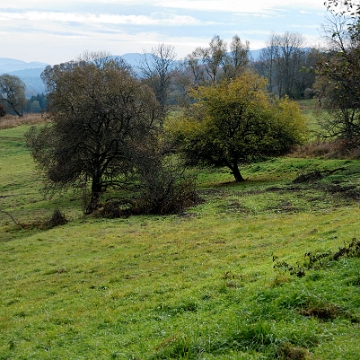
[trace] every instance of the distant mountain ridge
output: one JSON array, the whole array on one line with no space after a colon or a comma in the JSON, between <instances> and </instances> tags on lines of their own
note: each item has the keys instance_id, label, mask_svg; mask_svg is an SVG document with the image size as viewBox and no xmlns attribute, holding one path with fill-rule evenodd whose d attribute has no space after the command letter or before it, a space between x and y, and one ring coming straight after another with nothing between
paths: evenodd
<instances>
[{"instance_id":1,"label":"distant mountain ridge","mask_svg":"<svg viewBox=\"0 0 360 360\"><path fill-rule=\"evenodd\" d=\"M49 64L42 62L35 61L31 62L26 62L21 60L9 58L0 58L0 75L5 73L19 77L26 85L26 95L29 99L33 95L41 94L45 92L45 86L40 77L40 76L43 71ZM120 56L123 59L137 71L140 62L150 54L131 53L127 53ZM254 50L250 51L250 56L253 60L257 60L262 49L258 50Z\"/></svg>"},{"instance_id":2,"label":"distant mountain ridge","mask_svg":"<svg viewBox=\"0 0 360 360\"><path fill-rule=\"evenodd\" d=\"M21 60L9 58L0 58L0 75L5 74L9 74L14 76L18 76L26 85L26 97L30 98L33 94L34 95L40 94L45 92L45 86L40 77L40 75L48 64L43 62L39 62L35 61L31 62L26 62Z\"/></svg>"},{"instance_id":3,"label":"distant mountain ridge","mask_svg":"<svg viewBox=\"0 0 360 360\"><path fill-rule=\"evenodd\" d=\"M34 95L45 93L45 85L42 80L40 76L41 74L44 70L46 66L45 67L29 69L20 70L9 72L10 75L13 75L18 77L24 82L26 86L26 90L25 94L27 98L29 98Z\"/></svg>"},{"instance_id":4,"label":"distant mountain ridge","mask_svg":"<svg viewBox=\"0 0 360 360\"><path fill-rule=\"evenodd\" d=\"M29 98L34 95L40 94L45 92L45 86L40 77L41 74L44 70L49 64L35 61L31 62L26 62L21 60L9 58L0 58L0 75L5 74L9 74L14 76L18 76L26 85L26 97ZM121 56L124 60L136 70L136 69L141 61L147 54L133 53L129 53Z\"/></svg>"},{"instance_id":5,"label":"distant mountain ridge","mask_svg":"<svg viewBox=\"0 0 360 360\"><path fill-rule=\"evenodd\" d=\"M32 61L34 62L27 62L20 60L9 58L0 58L0 74L14 72L12 71L24 70L41 68L45 68L48 64L47 63Z\"/></svg>"}]
</instances>

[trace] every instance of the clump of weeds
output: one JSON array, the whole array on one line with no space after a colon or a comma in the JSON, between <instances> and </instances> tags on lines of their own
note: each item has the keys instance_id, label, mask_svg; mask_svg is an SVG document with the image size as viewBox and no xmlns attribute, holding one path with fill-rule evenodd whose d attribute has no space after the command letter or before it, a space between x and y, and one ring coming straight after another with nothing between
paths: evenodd
<instances>
[{"instance_id":1,"label":"clump of weeds","mask_svg":"<svg viewBox=\"0 0 360 360\"><path fill-rule=\"evenodd\" d=\"M305 276L307 270L315 269L319 269L324 267L326 262L336 261L343 257L360 257L360 240L353 238L351 242L347 245L338 249L335 253L331 251L324 252L320 253L313 253L309 252L305 253L305 260L302 264L296 263L294 266L284 261L275 261L275 257L273 257L274 265L274 269L281 272L288 272L292 275L296 275L297 277L301 277Z\"/></svg>"}]
</instances>

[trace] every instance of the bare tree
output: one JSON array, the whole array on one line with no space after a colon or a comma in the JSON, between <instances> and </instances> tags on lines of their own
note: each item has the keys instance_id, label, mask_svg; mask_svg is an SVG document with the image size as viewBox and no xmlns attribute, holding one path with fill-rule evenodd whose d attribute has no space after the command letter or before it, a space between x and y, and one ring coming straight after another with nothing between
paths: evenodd
<instances>
[{"instance_id":1,"label":"bare tree","mask_svg":"<svg viewBox=\"0 0 360 360\"><path fill-rule=\"evenodd\" d=\"M230 46L230 51L226 53L224 61L223 69L226 79L233 79L239 76L244 72L248 65L249 61L249 57L248 57L250 46L248 40L243 44L239 36L235 35L232 39Z\"/></svg>"},{"instance_id":2,"label":"bare tree","mask_svg":"<svg viewBox=\"0 0 360 360\"><path fill-rule=\"evenodd\" d=\"M184 68L183 73L190 78L191 83L195 85L202 85L205 81L206 78L205 73L205 68L201 61L201 48L196 48L192 53L187 55L184 60L183 66Z\"/></svg>"},{"instance_id":3,"label":"bare tree","mask_svg":"<svg viewBox=\"0 0 360 360\"><path fill-rule=\"evenodd\" d=\"M104 51L100 51L92 52L86 51L80 55L77 60L79 62L89 63L93 63L96 67L100 68L104 67L105 64L110 63L116 64L116 66L120 68L125 70L134 76L136 75L132 68L122 57L118 56L113 56L110 52Z\"/></svg>"},{"instance_id":4,"label":"bare tree","mask_svg":"<svg viewBox=\"0 0 360 360\"><path fill-rule=\"evenodd\" d=\"M301 49L304 45L304 39L302 35L297 33L291 33L287 32L277 37L277 45L279 48L280 56L279 60L277 64L278 82L278 86L279 96L282 97L286 95L292 98L294 97L294 84L297 76L301 67L302 50Z\"/></svg>"},{"instance_id":5,"label":"bare tree","mask_svg":"<svg viewBox=\"0 0 360 360\"><path fill-rule=\"evenodd\" d=\"M310 84L303 84L304 88L301 88L301 84L304 83L305 77L301 70L306 64L308 54L308 50L304 49L305 42L303 36L297 33L286 32L283 34L272 34L268 42L268 46L261 51L260 61L255 65L260 74L268 79L268 90L274 93L281 97L288 96L292 98L297 98L302 96L305 89Z\"/></svg>"},{"instance_id":6,"label":"bare tree","mask_svg":"<svg viewBox=\"0 0 360 360\"><path fill-rule=\"evenodd\" d=\"M203 48L199 47L186 57L184 61L184 67L188 70L186 75L190 77L194 85L199 86L197 85L213 84L226 78L228 80L233 79L241 75L246 68L249 62L248 54L249 52L249 44L247 41L243 43L239 36L235 35L229 45L217 35L212 38L208 47Z\"/></svg>"},{"instance_id":7,"label":"bare tree","mask_svg":"<svg viewBox=\"0 0 360 360\"><path fill-rule=\"evenodd\" d=\"M328 114L319 118L320 125L327 131L329 136L345 139L349 142L356 140L360 135L360 68L359 64L360 50L360 45L358 33L358 28L360 13L360 6L354 6L354 11L349 18L348 12L344 6L342 12L336 11L330 6L330 14L324 27L324 37L328 45L328 51L324 60L318 63L317 69L318 73L316 87L321 104ZM333 1L329 1L328 4L332 4L347 5L342 2ZM353 5L349 0L348 5ZM349 7L349 12L353 11Z\"/></svg>"},{"instance_id":8,"label":"bare tree","mask_svg":"<svg viewBox=\"0 0 360 360\"><path fill-rule=\"evenodd\" d=\"M227 49L227 43L223 40L217 35L213 37L209 44L208 48L199 49L198 51L201 57L202 63L204 64L207 75L211 83L215 83L218 80L221 73L221 69L224 65Z\"/></svg>"},{"instance_id":9,"label":"bare tree","mask_svg":"<svg viewBox=\"0 0 360 360\"><path fill-rule=\"evenodd\" d=\"M156 47L152 48L150 55L145 55L139 66L143 76L148 84L154 91L162 110L163 116L166 114L166 107L168 104L169 95L174 77L176 72L177 65L175 60L177 55L173 46L164 44L160 44Z\"/></svg>"},{"instance_id":10,"label":"bare tree","mask_svg":"<svg viewBox=\"0 0 360 360\"><path fill-rule=\"evenodd\" d=\"M261 51L260 56L260 60L258 63L258 68L260 75L264 76L268 81L268 90L271 92L275 92L274 85L275 74L276 70L275 67L276 62L279 58L279 50L276 44L275 39L276 35L272 34L268 42L266 47Z\"/></svg>"}]
</instances>

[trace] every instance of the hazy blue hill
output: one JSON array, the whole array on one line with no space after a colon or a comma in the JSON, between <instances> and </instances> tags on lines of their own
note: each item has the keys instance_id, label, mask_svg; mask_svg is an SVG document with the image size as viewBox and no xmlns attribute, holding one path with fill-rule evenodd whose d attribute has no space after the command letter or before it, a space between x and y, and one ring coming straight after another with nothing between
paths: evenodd
<instances>
[{"instance_id":1,"label":"hazy blue hill","mask_svg":"<svg viewBox=\"0 0 360 360\"><path fill-rule=\"evenodd\" d=\"M151 59L151 54L147 53L146 54L134 53L129 53L119 56L120 57L128 63L138 75L139 76L141 76L141 71L139 67L144 60L148 57L148 59Z\"/></svg>"},{"instance_id":2,"label":"hazy blue hill","mask_svg":"<svg viewBox=\"0 0 360 360\"><path fill-rule=\"evenodd\" d=\"M137 67L141 61L143 61L146 55L150 55L149 54L143 55L145 54L135 53L129 53L119 56L124 59L128 64L134 67Z\"/></svg>"},{"instance_id":3,"label":"hazy blue hill","mask_svg":"<svg viewBox=\"0 0 360 360\"><path fill-rule=\"evenodd\" d=\"M40 77L40 75L45 68L49 64L41 62L27 62L20 60L9 58L0 58L0 75L6 73L11 75L18 76L26 85L26 96L30 97L39 93L45 93L45 87Z\"/></svg>"},{"instance_id":4,"label":"hazy blue hill","mask_svg":"<svg viewBox=\"0 0 360 360\"><path fill-rule=\"evenodd\" d=\"M258 61L260 57L260 55L263 49L260 49L256 50L250 50L250 58L254 61Z\"/></svg>"},{"instance_id":5,"label":"hazy blue hill","mask_svg":"<svg viewBox=\"0 0 360 360\"><path fill-rule=\"evenodd\" d=\"M13 71L8 74L13 75L19 77L26 85L26 97L30 98L33 95L42 94L40 93L45 93L45 86L40 76L43 71L45 67L41 67L43 68L38 68L22 70Z\"/></svg>"},{"instance_id":6,"label":"hazy blue hill","mask_svg":"<svg viewBox=\"0 0 360 360\"><path fill-rule=\"evenodd\" d=\"M26 85L26 95L28 98L34 95L45 92L45 88L44 84L41 79L40 76L43 71L48 64L41 62L27 62L15 59L9 58L0 58L0 75L6 73L11 75L18 76ZM136 71L138 67L140 62L144 59L145 54L135 53L129 53L121 56L127 63L133 67Z\"/></svg>"},{"instance_id":7,"label":"hazy blue hill","mask_svg":"<svg viewBox=\"0 0 360 360\"><path fill-rule=\"evenodd\" d=\"M48 64L41 62L27 62L20 60L9 58L0 58L0 74L13 72L14 71L32 69L41 68L45 68Z\"/></svg>"}]
</instances>

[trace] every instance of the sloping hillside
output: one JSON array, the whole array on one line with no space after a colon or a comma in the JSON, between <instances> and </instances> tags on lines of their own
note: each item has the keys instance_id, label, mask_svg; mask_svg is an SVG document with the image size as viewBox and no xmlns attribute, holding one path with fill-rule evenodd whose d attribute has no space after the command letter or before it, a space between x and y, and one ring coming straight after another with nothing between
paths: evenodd
<instances>
[{"instance_id":1,"label":"sloping hillside","mask_svg":"<svg viewBox=\"0 0 360 360\"><path fill-rule=\"evenodd\" d=\"M226 169L198 170L198 191L204 202L180 215L164 216L144 216L116 219L105 219L81 215L81 195L71 190L53 198L44 198L40 179L24 146L23 134L29 127L22 126L0 131L0 251L1 255L0 284L0 359L110 359L336 359L357 360L360 352L360 260L356 244L359 238L360 162L355 160L326 160L285 158L244 166L245 183L236 184ZM55 209L60 209L70 221L66 224L50 229L46 223Z\"/></svg>"}]
</instances>

